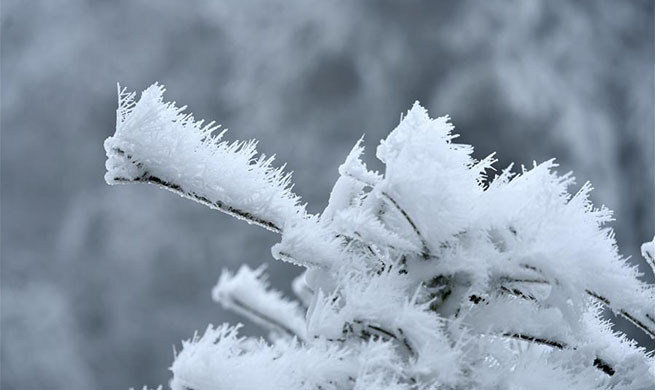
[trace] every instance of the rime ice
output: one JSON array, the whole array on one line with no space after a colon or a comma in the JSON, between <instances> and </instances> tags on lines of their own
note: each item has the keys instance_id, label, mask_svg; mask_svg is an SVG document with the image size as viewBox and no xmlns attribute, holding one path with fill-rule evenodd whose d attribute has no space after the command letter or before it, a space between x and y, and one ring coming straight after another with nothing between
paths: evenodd
<instances>
[{"instance_id":1,"label":"rime ice","mask_svg":"<svg viewBox=\"0 0 655 390\"><path fill-rule=\"evenodd\" d=\"M386 139L379 144L376 155L386 166L383 173L369 171L360 158L364 150L361 139L347 156L324 213L310 216L290 188L290 176L272 165L273 159L257 155L254 141L228 143L213 132L219 127L196 120L173 103L164 103L162 86L153 85L137 97L120 89L116 134L106 140L108 184L139 182L155 184L223 212L279 233L282 239L272 249L273 257L307 268L293 286L300 301L292 301L269 288L262 270L243 267L234 275L225 270L212 294L216 301L270 330L269 341L238 337L238 326L213 326L184 343L171 368L173 389L475 389L482 388L579 389L645 389L655 387L654 357L614 330L601 316L603 306L628 319L648 335L655 338L655 288L640 281L638 273L618 253L611 229L604 225L612 218L610 210L593 207L588 198L589 183L572 196L567 190L574 180L570 174L558 175L553 160L513 173L510 166L489 183L485 176L495 163L493 156L475 162L471 146L454 143L453 126L447 117L432 119L417 102ZM653 265L655 249L652 242L641 247L645 258Z\"/></svg>"}]
</instances>

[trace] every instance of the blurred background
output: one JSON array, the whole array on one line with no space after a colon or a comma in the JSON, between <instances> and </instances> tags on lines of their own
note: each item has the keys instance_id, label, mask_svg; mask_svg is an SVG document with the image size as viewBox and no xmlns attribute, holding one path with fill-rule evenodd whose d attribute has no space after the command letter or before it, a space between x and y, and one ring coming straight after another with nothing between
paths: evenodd
<instances>
[{"instance_id":1,"label":"blurred background","mask_svg":"<svg viewBox=\"0 0 655 390\"><path fill-rule=\"evenodd\" d=\"M188 105L197 118L214 119L231 129L227 139L259 139L261 152L274 153L294 171L295 188L314 213L323 210L340 164L358 138L365 132L371 165L376 142L394 128L403 112L417 99L435 116L450 114L462 142L474 144L478 159L497 150L501 168L513 161L527 165L557 156L562 172L573 170L581 183L589 179L595 186L594 201L615 210L615 231L622 252L644 272L644 280L655 280L639 254L639 245L655 234L654 1L467 1L211 0L163 1L2 0L1 11L1 200L2 389L122 389L167 383L174 344L211 324L240 321L211 302L210 291L222 268L269 263L272 283L285 291L299 269L271 260L270 249L278 237L151 186L107 186L103 180L105 155L101 142L115 131L116 82L138 92L157 80L167 86L167 98ZM632 336L651 351L655 345L626 325ZM245 333L258 334L258 328L246 324Z\"/></svg>"}]
</instances>

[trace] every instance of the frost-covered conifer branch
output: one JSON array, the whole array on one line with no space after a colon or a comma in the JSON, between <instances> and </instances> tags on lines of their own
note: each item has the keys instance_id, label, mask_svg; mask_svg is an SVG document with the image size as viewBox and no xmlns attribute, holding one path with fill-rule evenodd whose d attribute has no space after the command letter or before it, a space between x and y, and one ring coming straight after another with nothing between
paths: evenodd
<instances>
[{"instance_id":1,"label":"frost-covered conifer branch","mask_svg":"<svg viewBox=\"0 0 655 390\"><path fill-rule=\"evenodd\" d=\"M602 316L601 305L630 320L652 338L655 333L655 288L639 280L640 274L619 255L612 231L605 225L613 219L609 210L594 208L588 197L591 187L588 183L572 196L568 190L575 180L571 174L558 175L553 160L513 173L511 165L491 181L484 175L496 162L493 155L479 161L472 159L472 146L457 144L448 117L433 119L417 103L378 147L376 155L385 166L384 173L371 172L361 159L364 149L360 138L342 164L327 206L321 215L308 215L290 189L290 177L272 166L272 158L256 157L255 142L228 143L212 133L218 127L197 122L172 103L163 103L163 87L154 84L137 101L134 94L120 90L116 134L106 141L108 182L148 182L282 234L280 242L272 248L272 257L307 268L292 286L302 304L284 299L280 293L269 289L262 270L243 267L234 275L224 271L212 293L215 300L272 332L269 341L240 337L236 326L210 326L204 334L185 341L171 368L173 390L238 389L476 389L480 388L647 389L655 387L654 356L614 330ZM655 262L655 241L642 245L642 253L652 267Z\"/></svg>"}]
</instances>

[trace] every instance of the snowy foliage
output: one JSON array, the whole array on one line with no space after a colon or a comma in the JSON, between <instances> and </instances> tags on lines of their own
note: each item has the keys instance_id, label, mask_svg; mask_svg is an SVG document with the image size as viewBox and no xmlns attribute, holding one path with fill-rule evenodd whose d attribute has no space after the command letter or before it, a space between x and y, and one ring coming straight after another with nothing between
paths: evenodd
<instances>
[{"instance_id":1,"label":"snowy foliage","mask_svg":"<svg viewBox=\"0 0 655 390\"><path fill-rule=\"evenodd\" d=\"M571 174L557 175L555 161L547 161L515 174L510 166L492 180L493 155L476 162L470 145L457 144L448 117L432 119L417 102L379 147L375 156L386 166L383 173L369 171L361 158L364 150L360 139L347 157L323 214L310 216L290 188L290 176L272 166L272 158L257 155L254 141L229 143L213 133L217 126L196 121L173 103L164 103L162 86L152 85L136 100L135 94L120 90L116 133L106 141L108 183L145 182L155 184L216 209L280 233L281 241L272 248L273 257L307 268L293 286L300 301L292 301L269 289L263 270L243 267L234 275L225 271L212 293L214 300L270 330L269 341L240 337L239 326L209 326L204 333L184 342L172 366L171 389L466 389L489 388L518 389L647 389L655 386L655 359L612 327L601 315L605 307L630 321L655 339L655 288L640 281L638 272L619 255L611 229L605 224L613 219L607 208L594 208L587 197L592 188L586 183L573 195L567 191L575 181ZM644 255L653 266L654 244L641 247Z\"/></svg>"}]
</instances>

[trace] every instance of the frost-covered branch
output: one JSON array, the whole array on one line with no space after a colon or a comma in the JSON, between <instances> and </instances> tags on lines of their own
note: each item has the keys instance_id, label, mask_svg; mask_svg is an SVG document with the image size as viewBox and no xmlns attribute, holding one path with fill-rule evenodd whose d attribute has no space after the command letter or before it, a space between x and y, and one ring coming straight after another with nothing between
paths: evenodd
<instances>
[{"instance_id":1,"label":"frost-covered branch","mask_svg":"<svg viewBox=\"0 0 655 390\"><path fill-rule=\"evenodd\" d=\"M631 321L651 337L655 336L655 288L640 280L640 274L618 252L612 231L605 224L613 219L610 210L594 208L589 199L590 185L585 183L575 195L568 192L575 179L571 174L559 175L552 160L513 172L511 165L491 181L485 175L495 162L493 155L479 161L472 159L472 146L458 144L448 117L433 119L416 103L387 138L380 143L375 154L385 167L383 173L369 171L362 160L363 140L357 142L342 165L327 206L321 215L309 215L290 189L289 175L272 166L272 158L256 157L255 142L226 143L214 125L196 121L172 103L163 103L161 85L148 88L137 102L134 94L120 92L116 134L105 142L109 183L144 182L155 184L214 208L281 234L280 242L271 249L274 258L307 268L292 284L302 304L287 300L278 291L270 290L261 268L253 270L244 265L234 276L225 270L213 292L213 299L273 333L269 341L238 337L238 327L209 327L205 333L186 342L173 363L173 390L236 389L424 389L533 388L537 384L560 389L643 389L655 387L654 356L612 328L602 316L602 305ZM652 267L655 262L655 241L642 245L642 253Z\"/></svg>"},{"instance_id":2,"label":"frost-covered branch","mask_svg":"<svg viewBox=\"0 0 655 390\"><path fill-rule=\"evenodd\" d=\"M385 192L381 192L379 194L384 201L387 202L401 215L411 228L416 237L421 243L421 256L425 258L430 258L429 249L426 241L423 237L417 226L409 215L399 204L395 199ZM362 184L369 187L374 188L374 184L367 182L362 181L360 178L349 173L345 173L345 177L351 178L358 181Z\"/></svg>"},{"instance_id":3,"label":"frost-covered branch","mask_svg":"<svg viewBox=\"0 0 655 390\"><path fill-rule=\"evenodd\" d=\"M244 264L236 274L232 275L229 271L224 271L217 284L212 291L212 296L215 301L220 303L225 309L232 310L248 318L252 321L274 332L297 337L301 340L305 340L305 320L298 304L285 299L280 292L270 289L264 273L264 267L253 270Z\"/></svg>"},{"instance_id":4,"label":"frost-covered branch","mask_svg":"<svg viewBox=\"0 0 655 390\"><path fill-rule=\"evenodd\" d=\"M213 209L217 210L237 218L242 219L250 223L258 225L277 233L281 233L281 228L272 222L258 217L246 211L242 210L226 205L221 200L211 201L203 195L199 195L195 193L184 190L180 185L166 181L156 176L152 175L145 168L141 176L130 179L118 176L111 179L116 183L126 183L128 182L153 184ZM125 156L126 160L135 164L138 168L142 168L143 164L134 161L132 157L128 155L121 149L116 148L112 151L120 156Z\"/></svg>"},{"instance_id":5,"label":"frost-covered branch","mask_svg":"<svg viewBox=\"0 0 655 390\"><path fill-rule=\"evenodd\" d=\"M105 141L105 148L108 158L106 180L109 184L132 182L142 182L155 184L210 207L279 233L285 223L304 214L304 208L299 205L299 199L290 189L290 175L284 173L282 168L274 168L272 164L274 157L257 156L256 142L252 141L228 143L222 140L225 131L214 134L220 127L213 122L196 121L191 114L184 114L185 107L177 107L174 102L165 103L163 99L164 88L156 83L144 91L137 101L135 93L129 93L119 88L116 133Z\"/></svg>"},{"instance_id":6,"label":"frost-covered branch","mask_svg":"<svg viewBox=\"0 0 655 390\"><path fill-rule=\"evenodd\" d=\"M617 315L620 315L632 323L653 339L655 339L655 318L652 314L646 313L635 314L623 309L616 309L612 304L609 299L594 292L586 289L587 294L604 304ZM655 304L655 301L650 302Z\"/></svg>"}]
</instances>

